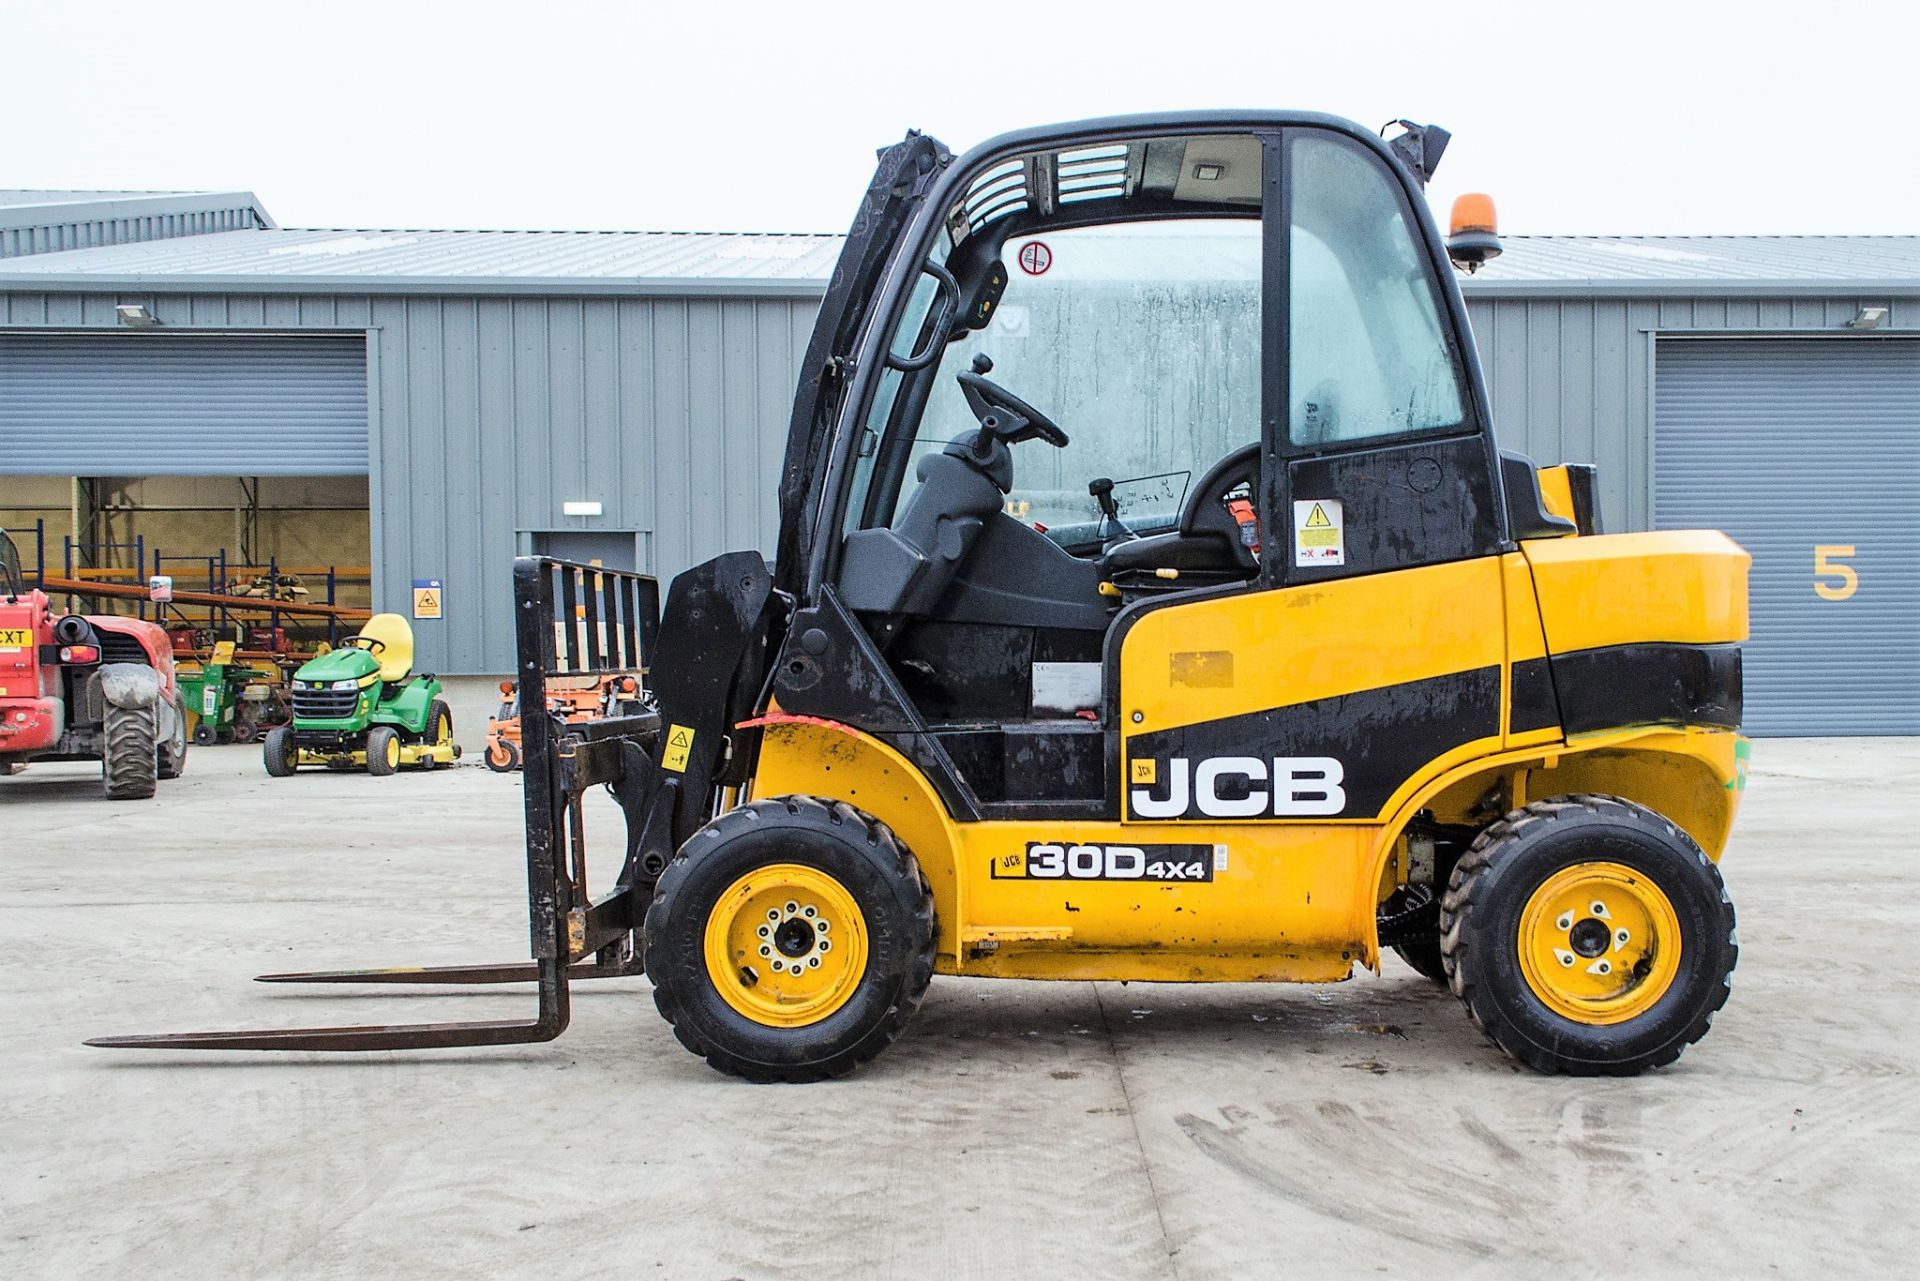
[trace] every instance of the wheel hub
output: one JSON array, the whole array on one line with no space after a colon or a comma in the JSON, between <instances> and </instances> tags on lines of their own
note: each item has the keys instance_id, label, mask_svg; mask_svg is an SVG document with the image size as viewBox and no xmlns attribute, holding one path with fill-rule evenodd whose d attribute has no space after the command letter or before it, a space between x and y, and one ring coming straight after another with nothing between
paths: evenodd
<instances>
[{"instance_id":1,"label":"wheel hub","mask_svg":"<svg viewBox=\"0 0 1920 1281\"><path fill-rule=\"evenodd\" d=\"M736 1011L764 1025L791 1027L820 1021L848 1002L865 971L867 944L864 921L850 893L832 876L801 864L775 864L743 876L723 893L709 916L704 943L708 974L720 996Z\"/></svg>"},{"instance_id":2,"label":"wheel hub","mask_svg":"<svg viewBox=\"0 0 1920 1281\"><path fill-rule=\"evenodd\" d=\"M1666 895L1643 874L1617 863L1580 863L1552 875L1532 895L1522 911L1517 943L1522 970L1533 993L1553 1012L1584 1024L1612 1024L1629 1020L1658 1002L1678 975L1681 941L1678 917Z\"/></svg>"}]
</instances>

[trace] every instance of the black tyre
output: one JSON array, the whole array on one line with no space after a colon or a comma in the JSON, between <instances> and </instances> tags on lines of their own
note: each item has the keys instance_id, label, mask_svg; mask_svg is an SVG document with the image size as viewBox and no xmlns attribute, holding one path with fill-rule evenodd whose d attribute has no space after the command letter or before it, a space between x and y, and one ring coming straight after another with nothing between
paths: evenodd
<instances>
[{"instance_id":1,"label":"black tyre","mask_svg":"<svg viewBox=\"0 0 1920 1281\"><path fill-rule=\"evenodd\" d=\"M263 759L266 771L271 777L291 777L297 769L297 750L291 727L281 726L269 732L263 742Z\"/></svg>"},{"instance_id":2,"label":"black tyre","mask_svg":"<svg viewBox=\"0 0 1920 1281\"><path fill-rule=\"evenodd\" d=\"M1440 951L1439 928L1439 903L1433 887L1423 884L1401 886L1377 911L1377 926L1382 944L1391 944L1394 952L1408 965L1424 977L1444 986L1448 981Z\"/></svg>"},{"instance_id":3,"label":"black tyre","mask_svg":"<svg viewBox=\"0 0 1920 1281\"><path fill-rule=\"evenodd\" d=\"M155 793L159 771L156 708L130 708L108 705L104 715L103 775L106 797L116 800L151 798Z\"/></svg>"},{"instance_id":4,"label":"black tyre","mask_svg":"<svg viewBox=\"0 0 1920 1281\"><path fill-rule=\"evenodd\" d=\"M522 762L521 753L518 745L506 739L497 737L490 739L484 758L487 768L497 773L510 773L520 769Z\"/></svg>"},{"instance_id":5,"label":"black tyre","mask_svg":"<svg viewBox=\"0 0 1920 1281\"><path fill-rule=\"evenodd\" d=\"M450 710L443 700L435 700L431 705L426 724L426 731L422 741L428 746L451 745L453 730L453 720ZM426 755L421 758L421 767L426 770L433 770L439 763L433 755Z\"/></svg>"},{"instance_id":6,"label":"black tyre","mask_svg":"<svg viewBox=\"0 0 1920 1281\"><path fill-rule=\"evenodd\" d=\"M192 744L199 746L210 746L218 743L218 732L210 722L203 720L196 725L192 735Z\"/></svg>"},{"instance_id":7,"label":"black tyre","mask_svg":"<svg viewBox=\"0 0 1920 1281\"><path fill-rule=\"evenodd\" d=\"M753 804L726 813L695 834L663 873L645 919L645 970L655 984L655 1002L683 1045L721 1071L755 1081L805 1082L841 1076L878 1054L899 1035L927 990L935 956L932 894L915 860L882 823L841 803L792 796Z\"/></svg>"},{"instance_id":8,"label":"black tyre","mask_svg":"<svg viewBox=\"0 0 1920 1281\"><path fill-rule=\"evenodd\" d=\"M381 725L370 728L366 742L366 767L369 774L382 777L394 774L398 769L400 757L400 742L398 732L391 726Z\"/></svg>"},{"instance_id":9,"label":"black tyre","mask_svg":"<svg viewBox=\"0 0 1920 1281\"><path fill-rule=\"evenodd\" d=\"M1395 945L1393 950L1402 961L1422 976L1445 987L1449 981L1441 951L1441 943L1436 933L1435 937Z\"/></svg>"},{"instance_id":10,"label":"black tyre","mask_svg":"<svg viewBox=\"0 0 1920 1281\"><path fill-rule=\"evenodd\" d=\"M1717 868L1688 835L1659 815L1618 797L1583 795L1537 802L1512 813L1483 831L1452 873L1441 911L1441 948L1452 986L1477 1025L1509 1055L1547 1073L1630 1075L1671 1063L1706 1031L1728 996L1737 954L1733 910Z\"/></svg>"}]
</instances>

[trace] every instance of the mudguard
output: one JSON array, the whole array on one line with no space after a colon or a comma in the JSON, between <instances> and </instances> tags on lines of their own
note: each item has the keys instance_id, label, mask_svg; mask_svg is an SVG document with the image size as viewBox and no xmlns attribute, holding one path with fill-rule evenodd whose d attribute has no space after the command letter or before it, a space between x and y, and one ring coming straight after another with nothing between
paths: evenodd
<instances>
[{"instance_id":1,"label":"mudguard","mask_svg":"<svg viewBox=\"0 0 1920 1281\"><path fill-rule=\"evenodd\" d=\"M160 673L153 668L141 664L117 663L102 666L95 675L105 702L116 707L134 709L150 707L155 709L157 744L172 744L177 751L185 753L184 719L176 699L168 697Z\"/></svg>"},{"instance_id":2,"label":"mudguard","mask_svg":"<svg viewBox=\"0 0 1920 1281\"><path fill-rule=\"evenodd\" d=\"M113 706L125 708L144 708L162 704L163 685L159 675L152 667L127 662L103 665L96 674L105 700Z\"/></svg>"}]
</instances>

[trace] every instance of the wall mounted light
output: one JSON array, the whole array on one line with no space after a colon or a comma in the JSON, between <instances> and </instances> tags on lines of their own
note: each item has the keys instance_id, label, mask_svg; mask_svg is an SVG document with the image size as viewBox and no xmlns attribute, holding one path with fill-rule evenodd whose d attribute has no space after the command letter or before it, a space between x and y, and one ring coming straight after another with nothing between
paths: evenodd
<instances>
[{"instance_id":1,"label":"wall mounted light","mask_svg":"<svg viewBox=\"0 0 1920 1281\"><path fill-rule=\"evenodd\" d=\"M136 328L150 328L159 326L160 322L146 306L138 304L122 304L115 307L117 318L120 324Z\"/></svg>"},{"instance_id":2,"label":"wall mounted light","mask_svg":"<svg viewBox=\"0 0 1920 1281\"><path fill-rule=\"evenodd\" d=\"M1846 324L1848 328L1856 330L1870 330L1878 328L1885 320L1889 313L1889 308L1882 306L1862 306L1855 317Z\"/></svg>"},{"instance_id":3,"label":"wall mounted light","mask_svg":"<svg viewBox=\"0 0 1920 1281\"><path fill-rule=\"evenodd\" d=\"M562 509L564 515L570 517L600 517L603 513L603 502L596 500L563 500Z\"/></svg>"}]
</instances>

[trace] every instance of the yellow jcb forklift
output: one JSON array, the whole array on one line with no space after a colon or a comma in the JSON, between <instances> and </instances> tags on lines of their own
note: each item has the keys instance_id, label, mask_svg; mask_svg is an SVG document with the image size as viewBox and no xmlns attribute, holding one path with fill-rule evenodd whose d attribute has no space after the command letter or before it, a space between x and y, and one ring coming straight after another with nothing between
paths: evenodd
<instances>
[{"instance_id":1,"label":"yellow jcb forklift","mask_svg":"<svg viewBox=\"0 0 1920 1281\"><path fill-rule=\"evenodd\" d=\"M825 295L803 368L781 477L778 555L729 553L676 577L661 613L653 579L536 557L516 562L521 706L545 708L545 680L644 670L649 703L584 726L532 714L523 726L533 964L266 976L283 982L538 982L538 1014L528 1021L119 1037L96 1044L207 1049L388 1049L546 1040L566 1027L571 980L643 972L680 1041L717 1068L755 1081L841 1076L886 1047L912 1017L933 975L1128 981L1340 981L1390 948L1452 992L1503 1051L1543 1071L1626 1074L1672 1062L1723 1006L1736 956L1733 912L1717 869L1744 783L1740 672L1748 556L1719 532L1600 533L1601 484L1590 467L1544 468L1498 448L1454 270L1499 252L1487 217L1443 240L1422 196L1448 135L1403 121L1384 139L1341 119L1289 112L1201 112L1105 119L1009 134L958 158L922 134L885 149ZM614 891L588 895L581 797L604 783L623 808L628 834Z\"/></svg>"}]
</instances>

